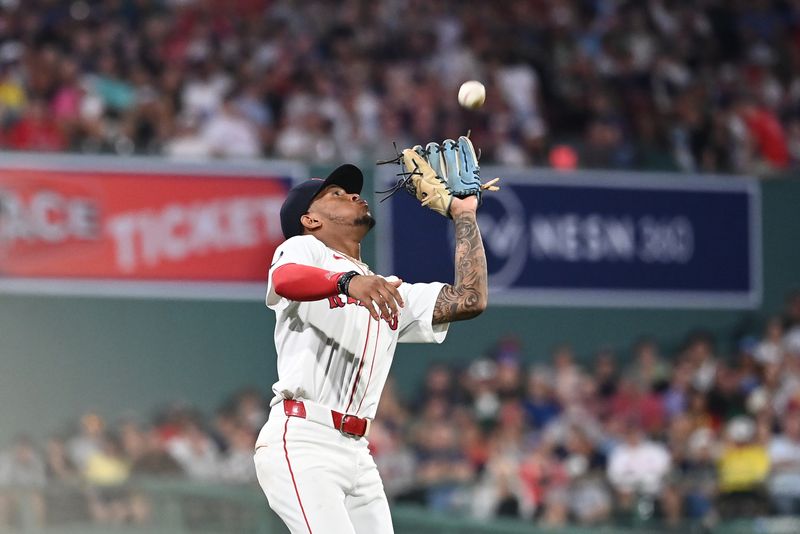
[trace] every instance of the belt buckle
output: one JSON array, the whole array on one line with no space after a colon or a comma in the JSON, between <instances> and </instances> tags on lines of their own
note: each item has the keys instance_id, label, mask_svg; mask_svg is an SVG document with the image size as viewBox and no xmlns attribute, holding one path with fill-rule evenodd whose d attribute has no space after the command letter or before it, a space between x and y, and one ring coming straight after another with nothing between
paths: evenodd
<instances>
[{"instance_id":1,"label":"belt buckle","mask_svg":"<svg viewBox=\"0 0 800 534\"><path fill-rule=\"evenodd\" d=\"M359 438L364 436L353 433L347 431L343 428L347 418L354 418L358 419L358 417L351 415L347 414L343 414L342 418L341 418L338 430L344 435L358 439Z\"/></svg>"}]
</instances>

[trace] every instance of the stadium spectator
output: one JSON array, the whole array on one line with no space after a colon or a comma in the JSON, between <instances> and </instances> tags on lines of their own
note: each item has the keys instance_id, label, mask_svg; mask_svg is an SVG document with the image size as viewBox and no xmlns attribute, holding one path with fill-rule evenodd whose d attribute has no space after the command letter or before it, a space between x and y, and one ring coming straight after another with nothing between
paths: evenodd
<instances>
[{"instance_id":1,"label":"stadium spectator","mask_svg":"<svg viewBox=\"0 0 800 534\"><path fill-rule=\"evenodd\" d=\"M665 415L662 397L647 386L640 385L630 378L624 377L617 382L616 391L610 401L610 416L619 419L635 419L646 433L654 434L662 430L665 425Z\"/></svg>"},{"instance_id":2,"label":"stadium spectator","mask_svg":"<svg viewBox=\"0 0 800 534\"><path fill-rule=\"evenodd\" d=\"M503 354L495 356L496 366L495 389L500 400L520 400L523 395L523 386L522 381L524 375L518 357L510 354Z\"/></svg>"},{"instance_id":3,"label":"stadium spectator","mask_svg":"<svg viewBox=\"0 0 800 534\"><path fill-rule=\"evenodd\" d=\"M188 418L182 423L177 435L170 438L167 443L167 451L181 467L188 477L195 480L212 480L218 477L220 464L220 452L218 447L207 433L201 427L200 423Z\"/></svg>"},{"instance_id":4,"label":"stadium spectator","mask_svg":"<svg viewBox=\"0 0 800 534\"><path fill-rule=\"evenodd\" d=\"M592 375L597 387L597 394L600 399L607 401L617 393L618 372L616 358L614 351L609 348L603 348L594 355L594 367Z\"/></svg>"},{"instance_id":5,"label":"stadium spectator","mask_svg":"<svg viewBox=\"0 0 800 534\"><path fill-rule=\"evenodd\" d=\"M528 374L527 396L524 402L524 407L528 418L528 422L531 427L535 429L542 429L560 413L560 407L555 398L548 372L542 368L535 368Z\"/></svg>"},{"instance_id":6,"label":"stadium spectator","mask_svg":"<svg viewBox=\"0 0 800 534\"><path fill-rule=\"evenodd\" d=\"M553 374L556 398L562 405L570 403L568 402L575 398L579 391L579 384L581 377L581 373L579 368L574 361L574 353L572 347L568 345L563 345L555 349L552 356Z\"/></svg>"},{"instance_id":7,"label":"stadium spectator","mask_svg":"<svg viewBox=\"0 0 800 534\"><path fill-rule=\"evenodd\" d=\"M252 459L256 436L247 426L237 425L232 431L227 449L221 458L217 477L224 482L242 484L257 481Z\"/></svg>"},{"instance_id":8,"label":"stadium spectator","mask_svg":"<svg viewBox=\"0 0 800 534\"><path fill-rule=\"evenodd\" d=\"M782 363L783 358L783 340L784 334L782 320L778 317L772 317L767 323L762 341L756 344L753 350L753 355L756 361L762 365Z\"/></svg>"},{"instance_id":9,"label":"stadium spectator","mask_svg":"<svg viewBox=\"0 0 800 534\"><path fill-rule=\"evenodd\" d=\"M152 428L145 432L145 445L141 454L137 457L131 458L132 462L131 471L132 476L176 477L185 475L181 466L172 456L168 451L168 442L163 439L156 428Z\"/></svg>"},{"instance_id":10,"label":"stadium spectator","mask_svg":"<svg viewBox=\"0 0 800 534\"><path fill-rule=\"evenodd\" d=\"M75 466L68 456L66 444L63 438L59 436L54 436L48 439L46 447L46 456L47 478L64 482L72 482L78 479L79 474Z\"/></svg>"},{"instance_id":11,"label":"stadium spectator","mask_svg":"<svg viewBox=\"0 0 800 534\"><path fill-rule=\"evenodd\" d=\"M46 482L46 465L44 459L35 448L32 440L25 435L16 437L10 449L0 453L0 527L9 527L15 525L29 523L36 526L43 526L45 519L45 508L43 492ZM22 514L30 514L31 518L25 523L18 517Z\"/></svg>"},{"instance_id":12,"label":"stadium spectator","mask_svg":"<svg viewBox=\"0 0 800 534\"><path fill-rule=\"evenodd\" d=\"M9 129L6 135L6 144L11 148L18 150L47 151L64 151L67 147L67 140L61 131L61 127L50 114L45 103L41 100L33 100L27 104L21 116Z\"/></svg>"},{"instance_id":13,"label":"stadium spectator","mask_svg":"<svg viewBox=\"0 0 800 534\"><path fill-rule=\"evenodd\" d=\"M130 476L130 462L125 456L121 441L116 435L107 434L102 440L100 449L92 453L87 457L83 471L83 477L87 485L87 495L91 516L97 523L118 525L127 522L131 514L129 491L123 486Z\"/></svg>"},{"instance_id":14,"label":"stadium spectator","mask_svg":"<svg viewBox=\"0 0 800 534\"><path fill-rule=\"evenodd\" d=\"M688 406L691 393L691 371L688 361L677 362L669 380L669 384L664 394L664 405L666 413L671 417L686 412Z\"/></svg>"},{"instance_id":15,"label":"stadium spectator","mask_svg":"<svg viewBox=\"0 0 800 534\"><path fill-rule=\"evenodd\" d=\"M163 149L164 154L169 157L177 159L188 159L208 156L209 152L208 145L202 136L200 128L200 122L195 117L185 116L177 119L174 125L174 134L170 139L166 140Z\"/></svg>"},{"instance_id":16,"label":"stadium spectator","mask_svg":"<svg viewBox=\"0 0 800 534\"><path fill-rule=\"evenodd\" d=\"M66 441L63 435L54 435L47 440L45 452L45 458L47 466L47 478L48 486L58 488L54 491L44 491L47 523L53 525L84 520L88 517L88 498L84 491L74 491L75 488L80 488L83 483L82 477L69 457L67 450ZM73 491L63 491L66 489L73 489Z\"/></svg>"},{"instance_id":17,"label":"stadium spectator","mask_svg":"<svg viewBox=\"0 0 800 534\"><path fill-rule=\"evenodd\" d=\"M712 388L716 379L716 373L718 364L714 349L714 342L712 337L706 332L694 332L688 338L683 353L683 357L688 363L692 371L692 386L697 390L705 394Z\"/></svg>"},{"instance_id":18,"label":"stadium spectator","mask_svg":"<svg viewBox=\"0 0 800 534\"><path fill-rule=\"evenodd\" d=\"M725 429L725 444L718 461L719 510L720 516L726 519L733 517L751 517L763 514L767 511L767 502L764 490L770 467L770 459L766 447L757 441L756 424L750 417L740 416L730 420Z\"/></svg>"},{"instance_id":19,"label":"stadium spectator","mask_svg":"<svg viewBox=\"0 0 800 534\"><path fill-rule=\"evenodd\" d=\"M573 426L570 431L562 447L561 453L564 457L564 465L570 480L570 492L568 497L569 509L572 518L580 524L586 525L602 523L608 520L612 511L612 496L604 480L604 470L606 463L606 458L594 445L586 432L581 427Z\"/></svg>"},{"instance_id":20,"label":"stadium spectator","mask_svg":"<svg viewBox=\"0 0 800 534\"><path fill-rule=\"evenodd\" d=\"M257 433L267 421L269 408L260 391L255 388L243 389L238 393L234 402L236 403L236 415L244 425L253 432Z\"/></svg>"},{"instance_id":21,"label":"stadium spectator","mask_svg":"<svg viewBox=\"0 0 800 534\"><path fill-rule=\"evenodd\" d=\"M253 158L259 156L261 152L258 130L252 121L248 120L237 105L234 95L225 98L222 102L211 114L202 129L201 136L207 146L209 156L219 158Z\"/></svg>"},{"instance_id":22,"label":"stadium spectator","mask_svg":"<svg viewBox=\"0 0 800 534\"><path fill-rule=\"evenodd\" d=\"M785 415L782 421L782 433L772 438L769 444L769 457L771 473L768 484L769 492L774 508L779 514L794 515L800 514L800 413L794 411Z\"/></svg>"},{"instance_id":23,"label":"stadium spectator","mask_svg":"<svg viewBox=\"0 0 800 534\"><path fill-rule=\"evenodd\" d=\"M80 420L78 433L67 441L67 448L70 460L76 467L81 472L85 470L89 457L100 451L105 435L105 421L97 413L89 412L82 416Z\"/></svg>"},{"instance_id":24,"label":"stadium spectator","mask_svg":"<svg viewBox=\"0 0 800 534\"><path fill-rule=\"evenodd\" d=\"M690 418L685 414L676 414L671 420L666 433L666 443L671 455L673 468L673 480L678 480L686 501L686 514L696 519L705 517L711 511L711 501L714 496L716 488L716 472L712 447L715 442L714 432L708 428L694 429Z\"/></svg>"},{"instance_id":25,"label":"stadium spectator","mask_svg":"<svg viewBox=\"0 0 800 534\"><path fill-rule=\"evenodd\" d=\"M651 339L646 337L637 341L633 348L633 361L629 370L632 380L641 385L649 388L655 391L664 391L667 387L671 369L669 365L662 357L657 343Z\"/></svg>"},{"instance_id":26,"label":"stadium spectator","mask_svg":"<svg viewBox=\"0 0 800 534\"><path fill-rule=\"evenodd\" d=\"M428 399L435 398L443 400L448 406L452 406L456 400L456 396L454 380L452 370L446 364L440 363L434 363L429 366L426 372L425 379L418 398L422 403ZM420 408L423 406L418 406L415 408Z\"/></svg>"},{"instance_id":27,"label":"stadium spectator","mask_svg":"<svg viewBox=\"0 0 800 534\"><path fill-rule=\"evenodd\" d=\"M26 104L26 98L25 88L22 82L14 73L10 66L4 62L0 64L0 125L4 130L9 124L13 124L20 116Z\"/></svg>"},{"instance_id":28,"label":"stadium spectator","mask_svg":"<svg viewBox=\"0 0 800 534\"><path fill-rule=\"evenodd\" d=\"M759 106L750 100L741 100L736 111L748 130L748 135L755 147L755 160L756 169L763 165L767 171L785 169L789 163L789 156L785 131L774 112L764 107Z\"/></svg>"},{"instance_id":29,"label":"stadium spectator","mask_svg":"<svg viewBox=\"0 0 800 534\"><path fill-rule=\"evenodd\" d=\"M496 363L483 357L472 362L465 371L461 373L460 385L468 397L470 406L480 424L490 426L497 416L500 406L500 399L494 387L494 383L496 376Z\"/></svg>"},{"instance_id":30,"label":"stadium spectator","mask_svg":"<svg viewBox=\"0 0 800 534\"><path fill-rule=\"evenodd\" d=\"M623 441L613 448L609 457L607 471L609 481L616 493L618 506L622 511L631 512L639 499L654 499L659 497L662 491L665 479L671 466L671 460L669 452L663 444L646 439L642 431L640 421L629 419L624 426Z\"/></svg>"},{"instance_id":31,"label":"stadium spectator","mask_svg":"<svg viewBox=\"0 0 800 534\"><path fill-rule=\"evenodd\" d=\"M503 455L491 455L473 491L471 504L473 517L484 519L495 517L530 518L534 511L533 503L525 496L522 478L517 475L519 468L517 462Z\"/></svg>"}]
</instances>

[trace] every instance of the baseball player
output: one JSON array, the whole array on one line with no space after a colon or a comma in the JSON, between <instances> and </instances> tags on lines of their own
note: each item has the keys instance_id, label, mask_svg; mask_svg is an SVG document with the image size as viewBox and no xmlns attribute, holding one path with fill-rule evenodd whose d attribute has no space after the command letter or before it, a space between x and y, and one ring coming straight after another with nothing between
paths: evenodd
<instances>
[{"instance_id":1,"label":"baseball player","mask_svg":"<svg viewBox=\"0 0 800 534\"><path fill-rule=\"evenodd\" d=\"M276 249L269 272L265 304L276 313L275 339L278 371L269 418L258 436L254 458L258 479L272 509L280 516L292 533L358 534L381 534L393 532L389 508L379 473L368 449L367 437L393 358L396 342L442 343L450 322L477 317L487 306L487 272L485 255L475 216L482 189L496 189L488 184L481 186L474 149L466 136L457 140L404 150L394 161L406 167L396 191L403 185L427 206L452 219L455 225L455 283L405 283L395 277L377 276L360 258L360 243L375 223L367 202L360 197L364 177L357 167L345 163L324 179L309 179L290 190L281 210L281 225L286 241Z\"/></svg>"}]
</instances>

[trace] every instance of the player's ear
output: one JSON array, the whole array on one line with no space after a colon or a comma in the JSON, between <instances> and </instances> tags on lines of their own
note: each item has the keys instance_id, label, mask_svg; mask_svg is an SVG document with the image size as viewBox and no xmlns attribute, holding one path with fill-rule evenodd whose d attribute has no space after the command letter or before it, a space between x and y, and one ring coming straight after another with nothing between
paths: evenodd
<instances>
[{"instance_id":1,"label":"player's ear","mask_svg":"<svg viewBox=\"0 0 800 534\"><path fill-rule=\"evenodd\" d=\"M301 216L301 223L305 229L311 230L315 230L321 226L320 220L315 216L311 214L307 213Z\"/></svg>"}]
</instances>

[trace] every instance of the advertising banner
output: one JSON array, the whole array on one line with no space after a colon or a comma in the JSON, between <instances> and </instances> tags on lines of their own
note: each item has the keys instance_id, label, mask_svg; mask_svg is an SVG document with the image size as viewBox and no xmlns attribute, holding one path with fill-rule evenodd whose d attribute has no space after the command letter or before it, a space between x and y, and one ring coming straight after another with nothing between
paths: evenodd
<instances>
[{"instance_id":1,"label":"advertising banner","mask_svg":"<svg viewBox=\"0 0 800 534\"><path fill-rule=\"evenodd\" d=\"M487 255L492 304L515 305L748 308L759 306L761 296L760 188L756 180L738 177L580 171L566 174L542 169L517 170L482 168L484 179L501 176L501 191L484 195L478 218ZM379 252L381 272L395 274L408 281L453 281L453 223L421 207L409 195L395 194L387 203L380 225ZM394 178L386 173L378 178L381 184L391 183Z\"/></svg>"},{"instance_id":2,"label":"advertising banner","mask_svg":"<svg viewBox=\"0 0 800 534\"><path fill-rule=\"evenodd\" d=\"M263 294L268 266L275 248L283 241L278 213L293 178L304 171L293 166L264 164L257 168L216 165L110 165L101 160L78 167L65 158L66 166L11 162L0 159L0 289L49 292L54 291L123 294L179 293L206 296L237 298L257 288Z\"/></svg>"}]
</instances>

